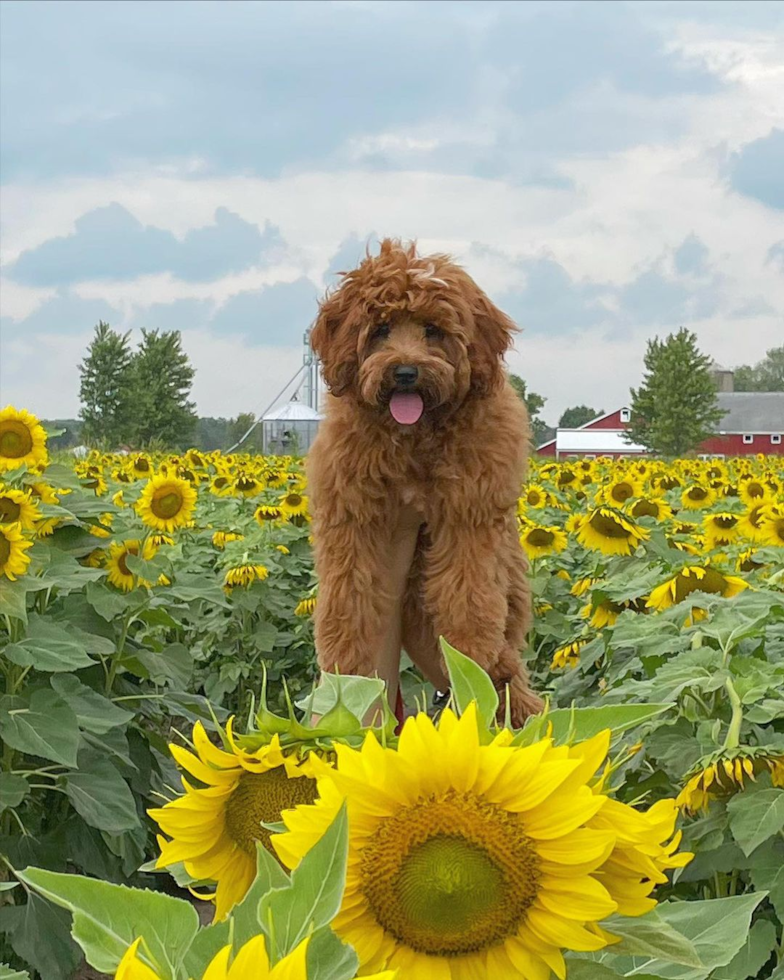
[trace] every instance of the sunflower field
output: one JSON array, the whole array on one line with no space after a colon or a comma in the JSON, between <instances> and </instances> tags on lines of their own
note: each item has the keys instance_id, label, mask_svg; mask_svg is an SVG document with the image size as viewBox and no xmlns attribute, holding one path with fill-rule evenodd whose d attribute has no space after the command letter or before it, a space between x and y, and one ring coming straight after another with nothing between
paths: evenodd
<instances>
[{"instance_id":1,"label":"sunflower field","mask_svg":"<svg viewBox=\"0 0 784 980\"><path fill-rule=\"evenodd\" d=\"M518 504L520 539L529 559L535 618L526 653L534 685L549 702L545 713L512 731L489 677L442 639L452 687L450 703L433 719L431 693L409 665L402 680L410 713L399 734L376 679L317 675L311 618L318 599L312 562L306 478L300 458L188 453L49 458L44 429L29 412L8 407L0 415L0 965L0 980L117 977L124 980L346 980L358 976L405 980L612 980L617 977L677 980L784 979L784 457L534 461Z\"/></svg>"}]
</instances>

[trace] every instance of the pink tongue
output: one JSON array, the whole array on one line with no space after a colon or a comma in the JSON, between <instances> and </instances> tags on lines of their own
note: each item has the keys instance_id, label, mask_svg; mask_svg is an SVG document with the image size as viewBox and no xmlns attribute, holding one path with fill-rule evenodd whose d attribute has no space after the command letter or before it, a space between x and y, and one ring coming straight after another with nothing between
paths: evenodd
<instances>
[{"instance_id":1,"label":"pink tongue","mask_svg":"<svg viewBox=\"0 0 784 980\"><path fill-rule=\"evenodd\" d=\"M408 425L416 423L422 415L424 408L423 400L420 394L416 392L408 393L394 392L390 400L390 410L393 417L399 424Z\"/></svg>"}]
</instances>

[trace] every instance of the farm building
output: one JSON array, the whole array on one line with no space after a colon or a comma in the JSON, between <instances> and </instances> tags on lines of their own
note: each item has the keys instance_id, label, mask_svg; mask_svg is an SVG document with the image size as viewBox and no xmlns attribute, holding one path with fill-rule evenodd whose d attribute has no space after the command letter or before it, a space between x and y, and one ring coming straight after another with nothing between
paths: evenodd
<instances>
[{"instance_id":1,"label":"farm building","mask_svg":"<svg viewBox=\"0 0 784 980\"><path fill-rule=\"evenodd\" d=\"M322 415L313 408L296 400L292 400L264 415L262 422L263 452L269 455L306 454L315 438Z\"/></svg>"},{"instance_id":2,"label":"farm building","mask_svg":"<svg viewBox=\"0 0 784 980\"><path fill-rule=\"evenodd\" d=\"M698 448L698 455L722 457L761 453L770 454L783 454L782 437L784 433L784 392L747 392L719 391L717 395L718 406L726 413L720 422L716 436L709 439ZM623 433L631 417L630 408L624 407L596 418L576 429L558 428L555 438L536 448L539 455L561 458L575 456L591 458L601 456L618 457L645 454L644 447L624 441Z\"/></svg>"}]
</instances>

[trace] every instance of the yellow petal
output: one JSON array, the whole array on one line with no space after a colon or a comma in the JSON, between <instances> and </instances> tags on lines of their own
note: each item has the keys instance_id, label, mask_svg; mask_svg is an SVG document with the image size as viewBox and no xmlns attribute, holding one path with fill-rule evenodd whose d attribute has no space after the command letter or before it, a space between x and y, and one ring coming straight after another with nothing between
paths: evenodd
<instances>
[{"instance_id":1,"label":"yellow petal","mask_svg":"<svg viewBox=\"0 0 784 980\"><path fill-rule=\"evenodd\" d=\"M269 972L269 963L264 936L260 934L252 938L243 945L238 952L229 970L227 980L247 980L252 977L256 980L264 980L276 974ZM306 976L303 971L302 977Z\"/></svg>"}]
</instances>

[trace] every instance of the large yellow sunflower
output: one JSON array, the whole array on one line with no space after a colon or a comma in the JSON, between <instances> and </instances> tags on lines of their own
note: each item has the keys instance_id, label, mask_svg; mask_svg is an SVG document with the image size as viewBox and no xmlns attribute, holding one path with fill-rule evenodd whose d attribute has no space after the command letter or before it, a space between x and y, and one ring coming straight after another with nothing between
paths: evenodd
<instances>
[{"instance_id":1,"label":"large yellow sunflower","mask_svg":"<svg viewBox=\"0 0 784 980\"><path fill-rule=\"evenodd\" d=\"M763 519L760 527L761 535L760 539L761 543L772 546L784 547L784 514L779 513L777 514L772 513Z\"/></svg>"},{"instance_id":2,"label":"large yellow sunflower","mask_svg":"<svg viewBox=\"0 0 784 980\"><path fill-rule=\"evenodd\" d=\"M584 547L601 552L606 555L631 555L641 542L649 537L649 531L640 527L630 518L611 508L602 506L594 509L579 526L576 535L577 539Z\"/></svg>"},{"instance_id":3,"label":"large yellow sunflower","mask_svg":"<svg viewBox=\"0 0 784 980\"><path fill-rule=\"evenodd\" d=\"M157 475L149 480L137 503L137 511L145 524L155 529L169 533L176 529L189 523L192 518L198 492L186 481L174 476Z\"/></svg>"},{"instance_id":4,"label":"large yellow sunflower","mask_svg":"<svg viewBox=\"0 0 784 980\"><path fill-rule=\"evenodd\" d=\"M310 938L304 940L272 968L270 964L264 935L258 935L248 940L233 957L231 944L225 946L213 958L203 975L202 980L308 980L307 967L307 951ZM139 948L144 939L140 937L126 950L115 975L115 980L160 980L165 971L158 972L141 959ZM386 972L365 980L395 980L397 975L393 972Z\"/></svg>"},{"instance_id":5,"label":"large yellow sunflower","mask_svg":"<svg viewBox=\"0 0 784 980\"><path fill-rule=\"evenodd\" d=\"M561 552L567 547L568 541L567 536L558 526L527 525L523 527L520 537L520 542L529 558L533 559L547 555Z\"/></svg>"},{"instance_id":6,"label":"large yellow sunflower","mask_svg":"<svg viewBox=\"0 0 784 980\"><path fill-rule=\"evenodd\" d=\"M631 504L628 510L633 518L651 517L658 521L669 519L672 515L672 510L670 506L662 500L658 499L642 497Z\"/></svg>"},{"instance_id":7,"label":"large yellow sunflower","mask_svg":"<svg viewBox=\"0 0 784 980\"><path fill-rule=\"evenodd\" d=\"M308 499L297 489L290 489L288 493L279 500L278 504L283 514L289 517L303 516L307 514L308 506Z\"/></svg>"},{"instance_id":8,"label":"large yellow sunflower","mask_svg":"<svg viewBox=\"0 0 784 980\"><path fill-rule=\"evenodd\" d=\"M703 486L699 484L692 484L683 491L681 495L681 504L685 509L694 510L704 509L710 507L715 502L716 494L712 488Z\"/></svg>"},{"instance_id":9,"label":"large yellow sunflower","mask_svg":"<svg viewBox=\"0 0 784 980\"><path fill-rule=\"evenodd\" d=\"M24 538L19 524L0 524L0 577L5 577L12 581L26 572L30 562L30 558L24 552L31 547L33 542Z\"/></svg>"},{"instance_id":10,"label":"large yellow sunflower","mask_svg":"<svg viewBox=\"0 0 784 980\"><path fill-rule=\"evenodd\" d=\"M536 484L529 484L520 499L520 503L527 507L538 509L545 507L549 499L549 495L545 489L540 485Z\"/></svg>"},{"instance_id":11,"label":"large yellow sunflower","mask_svg":"<svg viewBox=\"0 0 784 980\"><path fill-rule=\"evenodd\" d=\"M643 482L637 477L630 475L621 477L615 479L604 488L602 495L604 502L611 506L622 506L630 499L641 496L643 491Z\"/></svg>"},{"instance_id":12,"label":"large yellow sunflower","mask_svg":"<svg viewBox=\"0 0 784 980\"><path fill-rule=\"evenodd\" d=\"M653 589L646 603L647 607L661 611L679 603L696 591L720 595L725 598L732 598L748 587L748 583L739 577L728 575L709 565L686 565L674 576Z\"/></svg>"},{"instance_id":13,"label":"large yellow sunflower","mask_svg":"<svg viewBox=\"0 0 784 980\"><path fill-rule=\"evenodd\" d=\"M42 468L47 463L46 434L36 417L25 410L18 410L9 405L0 412L0 473L25 465L32 470Z\"/></svg>"},{"instance_id":14,"label":"large yellow sunflower","mask_svg":"<svg viewBox=\"0 0 784 980\"><path fill-rule=\"evenodd\" d=\"M739 516L730 512L716 512L705 516L703 523L706 545L709 550L731 544L739 535Z\"/></svg>"},{"instance_id":15,"label":"large yellow sunflower","mask_svg":"<svg viewBox=\"0 0 784 980\"><path fill-rule=\"evenodd\" d=\"M269 831L261 824L279 821L282 809L315 800L316 788L310 756L302 760L295 751L284 754L276 734L268 744L253 751L244 750L234 737L230 721L226 734L230 751L219 748L210 741L201 723L197 722L193 730L194 753L174 744L169 747L176 761L201 787L183 778L184 795L149 813L171 841L159 836L161 851L157 864L162 868L182 861L190 877L215 882L216 919L223 919L235 904L243 898L254 878L256 869L256 841L260 842L271 851Z\"/></svg>"},{"instance_id":16,"label":"large yellow sunflower","mask_svg":"<svg viewBox=\"0 0 784 980\"><path fill-rule=\"evenodd\" d=\"M490 980L518 978L548 980L551 969L563 979L566 969L561 950L597 951L612 940L597 923L615 911L638 915L656 905L649 895L665 868L687 863L688 855L670 856L679 840L663 846L673 832L677 809L672 799L644 814L609 798L588 783L607 755L610 736L608 730L579 746L554 748L549 738L524 748L511 746L512 733L504 730L489 744L482 744L473 704L459 720L446 708L437 729L424 713L406 721L396 750L382 748L371 732L359 751L338 743L336 771L317 764L319 800L282 815L288 831L272 839L282 861L292 869L322 836L346 800L349 826L348 872L341 910L332 926L357 951L363 972L397 967L406 980Z\"/></svg>"},{"instance_id":17,"label":"large yellow sunflower","mask_svg":"<svg viewBox=\"0 0 784 980\"><path fill-rule=\"evenodd\" d=\"M784 773L784 755L767 755L765 750L741 748L733 750L723 750L709 761L703 762L686 783L676 799L676 803L688 814L707 809L713 799L726 798L743 789L745 780L755 781L755 775L768 771L771 775L774 786L782 784L781 777Z\"/></svg>"},{"instance_id":18,"label":"large yellow sunflower","mask_svg":"<svg viewBox=\"0 0 784 980\"><path fill-rule=\"evenodd\" d=\"M32 530L42 515L36 504L33 502L31 493L0 485L0 524L9 524L18 523L23 530Z\"/></svg>"}]
</instances>

